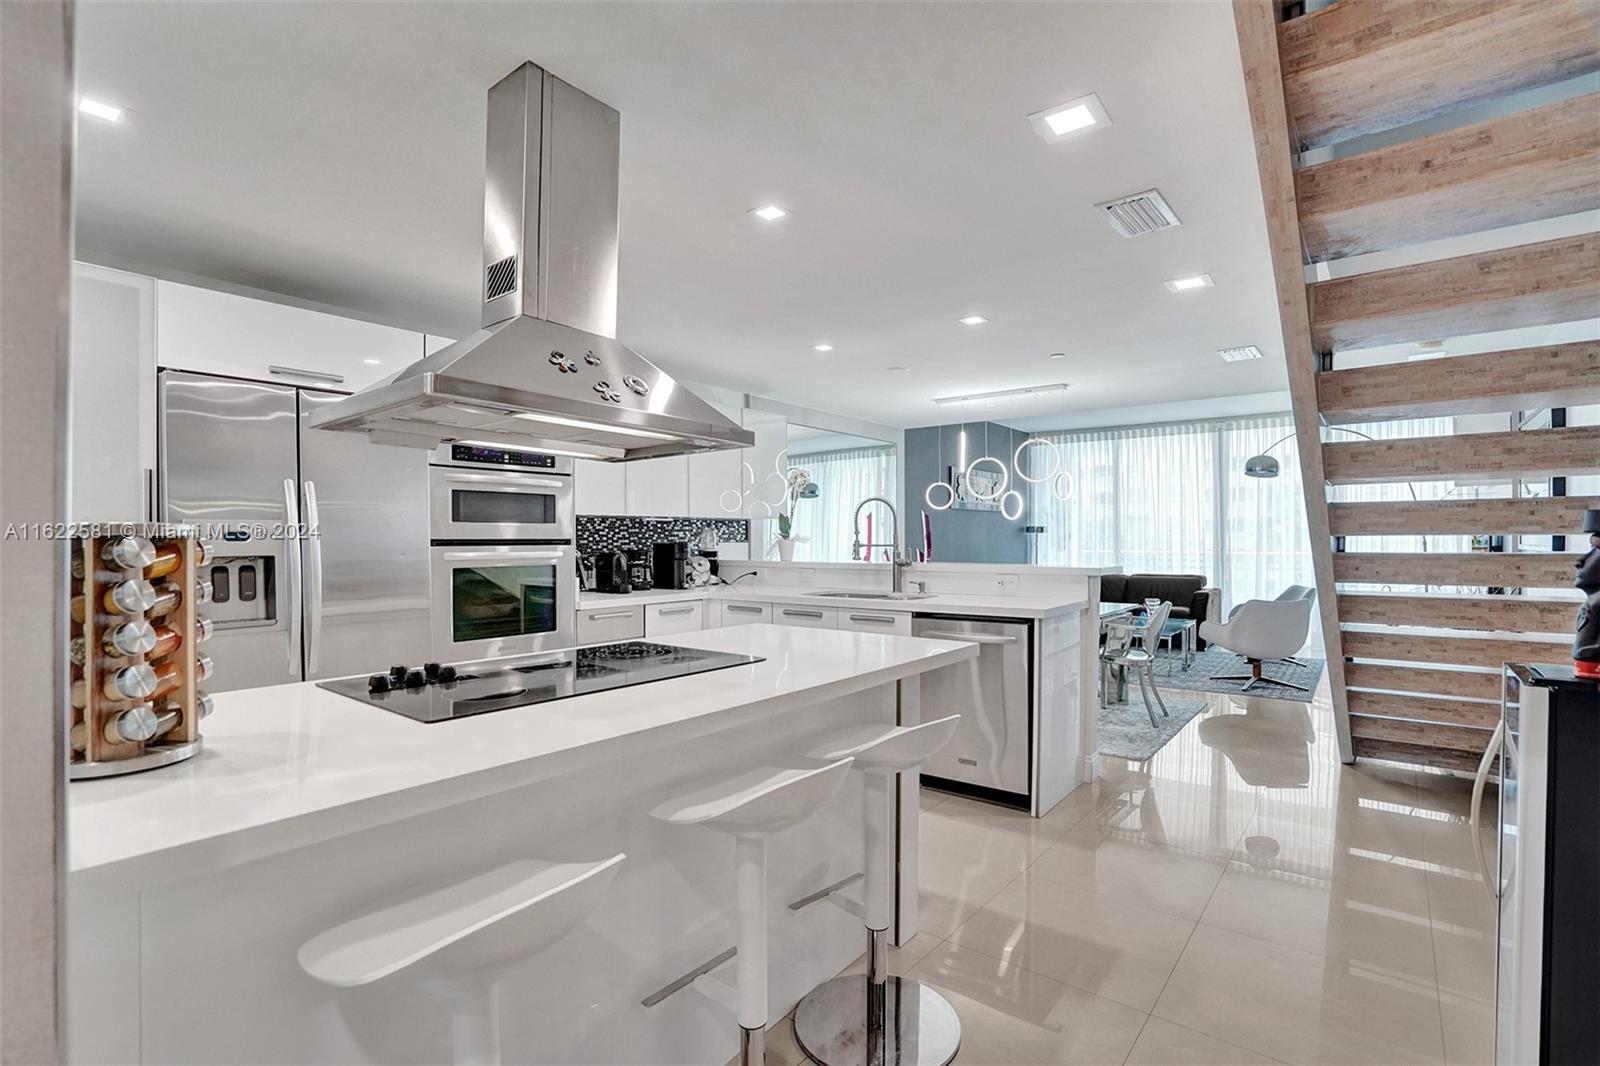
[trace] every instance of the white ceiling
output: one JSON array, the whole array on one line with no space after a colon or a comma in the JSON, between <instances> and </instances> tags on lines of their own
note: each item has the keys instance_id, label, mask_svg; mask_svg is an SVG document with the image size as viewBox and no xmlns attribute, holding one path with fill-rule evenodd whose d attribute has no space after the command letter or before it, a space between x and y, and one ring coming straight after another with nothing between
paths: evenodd
<instances>
[{"instance_id":1,"label":"white ceiling","mask_svg":"<svg viewBox=\"0 0 1600 1066\"><path fill-rule=\"evenodd\" d=\"M620 338L679 376L895 426L1072 412L1281 390L1286 385L1254 158L1229 4L1149 1L1113 3L787 4L79 3L79 89L130 109L118 126L82 119L77 184L80 255L158 273L199 275L288 294L448 336L477 324L484 90L518 63L531 58L622 112ZM1185 225L1129 241L1111 232L1092 204L1159 186ZM1094 91L1114 123L1052 146L1035 135L1027 114ZM934 408L932 397L1060 380L1073 385L1065 400L962 411ZM1208 271L1217 287L1175 297L1163 280ZM1266 360L1225 365L1215 348L1255 343ZM791 208L792 218L764 225L745 212L768 201ZM979 329L955 321L973 311L993 320Z\"/></svg>"}]
</instances>

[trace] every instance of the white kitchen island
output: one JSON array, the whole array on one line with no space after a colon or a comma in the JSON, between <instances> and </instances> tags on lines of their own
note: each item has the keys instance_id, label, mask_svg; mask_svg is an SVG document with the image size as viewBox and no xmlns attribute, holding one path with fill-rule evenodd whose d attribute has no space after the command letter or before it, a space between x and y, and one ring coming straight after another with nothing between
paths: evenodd
<instances>
[{"instance_id":1,"label":"white kitchen island","mask_svg":"<svg viewBox=\"0 0 1600 1066\"><path fill-rule=\"evenodd\" d=\"M70 1059L79 1062L441 1062L449 1059L448 1004L401 979L345 990L329 989L300 971L295 954L305 940L374 906L439 887L522 857L588 861L624 851L626 861L602 904L572 937L514 969L503 981L502 1037L506 1061L635 1063L722 1062L738 1045L731 1013L690 987L647 1009L640 1001L733 944L732 844L720 833L656 823L647 813L661 798L758 764L803 765L809 739L840 725L893 719L897 683L974 656L970 644L780 626L749 626L676 635L673 643L765 657L758 663L446 722L424 725L304 683L223 694L204 728L206 749L192 761L142 775L73 783L69 797L68 1029ZM806 991L856 958L863 942L860 920L825 899L791 910L795 903L862 870L860 782L853 775L841 794L813 818L775 838L770 850L771 1018L780 1018Z\"/></svg>"}]
</instances>

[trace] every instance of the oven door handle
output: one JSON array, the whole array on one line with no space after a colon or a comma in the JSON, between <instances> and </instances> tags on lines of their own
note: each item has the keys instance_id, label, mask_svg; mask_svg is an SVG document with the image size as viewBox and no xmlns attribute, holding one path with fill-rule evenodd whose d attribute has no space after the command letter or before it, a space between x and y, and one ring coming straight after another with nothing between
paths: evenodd
<instances>
[{"instance_id":1,"label":"oven door handle","mask_svg":"<svg viewBox=\"0 0 1600 1066\"><path fill-rule=\"evenodd\" d=\"M571 553L566 549L555 549L544 551L526 551L504 552L484 551L444 552L441 557L445 562L480 562L484 561L507 562L534 560L555 560L564 558Z\"/></svg>"},{"instance_id":2,"label":"oven door handle","mask_svg":"<svg viewBox=\"0 0 1600 1066\"><path fill-rule=\"evenodd\" d=\"M298 677L300 668L303 576L300 552L298 494L294 480L286 478L283 482L285 521L284 557L288 572L289 612L287 639L287 660L290 677Z\"/></svg>"},{"instance_id":3,"label":"oven door handle","mask_svg":"<svg viewBox=\"0 0 1600 1066\"><path fill-rule=\"evenodd\" d=\"M445 482L469 484L487 487L498 485L510 490L514 490L531 487L548 488L571 488L571 482L545 478L528 477L523 475L473 474L451 474L444 475Z\"/></svg>"}]
</instances>

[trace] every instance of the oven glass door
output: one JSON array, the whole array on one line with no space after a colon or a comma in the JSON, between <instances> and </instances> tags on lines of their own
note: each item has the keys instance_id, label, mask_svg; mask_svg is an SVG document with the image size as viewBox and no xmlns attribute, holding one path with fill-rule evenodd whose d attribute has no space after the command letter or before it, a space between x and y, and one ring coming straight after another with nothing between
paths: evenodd
<instances>
[{"instance_id":1,"label":"oven glass door","mask_svg":"<svg viewBox=\"0 0 1600 1066\"><path fill-rule=\"evenodd\" d=\"M495 546L487 547L435 547L433 560L434 610L434 653L445 661L498 656L571 647L573 643L576 586L575 555L571 546Z\"/></svg>"},{"instance_id":2,"label":"oven glass door","mask_svg":"<svg viewBox=\"0 0 1600 1066\"><path fill-rule=\"evenodd\" d=\"M430 468L431 519L430 536L435 540L570 539L574 520L571 477L556 475L538 475L515 472L489 472L437 466Z\"/></svg>"}]
</instances>

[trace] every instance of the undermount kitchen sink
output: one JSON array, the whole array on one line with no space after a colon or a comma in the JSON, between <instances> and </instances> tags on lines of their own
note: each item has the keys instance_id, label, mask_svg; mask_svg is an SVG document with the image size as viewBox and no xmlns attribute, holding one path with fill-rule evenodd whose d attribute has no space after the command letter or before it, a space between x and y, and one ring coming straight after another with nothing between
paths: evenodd
<instances>
[{"instance_id":1,"label":"undermount kitchen sink","mask_svg":"<svg viewBox=\"0 0 1600 1066\"><path fill-rule=\"evenodd\" d=\"M888 592L859 590L829 590L809 593L809 595L822 597L884 600L921 600L931 598L933 594L901 592Z\"/></svg>"}]
</instances>

